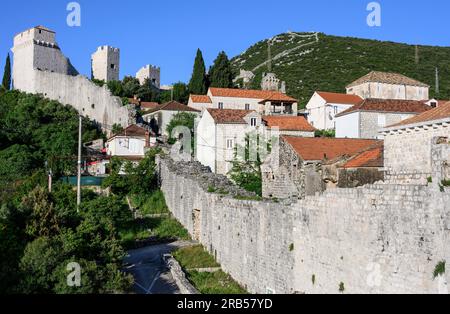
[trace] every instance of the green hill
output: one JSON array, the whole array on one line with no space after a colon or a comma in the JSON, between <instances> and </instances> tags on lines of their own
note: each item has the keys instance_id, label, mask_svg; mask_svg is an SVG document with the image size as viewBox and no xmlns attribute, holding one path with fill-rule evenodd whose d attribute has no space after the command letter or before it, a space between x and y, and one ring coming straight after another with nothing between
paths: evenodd
<instances>
[{"instance_id":1,"label":"green hill","mask_svg":"<svg viewBox=\"0 0 450 314\"><path fill-rule=\"evenodd\" d=\"M252 46L242 54L232 59L233 70L237 76L239 69L254 71L255 77L251 87L259 89L263 71L268 72L268 65L263 63L268 60L268 41L271 40L272 70L281 81L286 81L288 94L297 98L303 107L316 90L336 92L345 92L345 86L371 71L383 71L400 73L430 85L430 97L435 97L441 99L450 99L450 47L418 46L419 63L416 62L416 46L398 43L345 37L330 36L320 33L316 36L312 33L285 33L259 42ZM440 95L435 95L435 67L439 67L440 87Z\"/></svg>"}]
</instances>

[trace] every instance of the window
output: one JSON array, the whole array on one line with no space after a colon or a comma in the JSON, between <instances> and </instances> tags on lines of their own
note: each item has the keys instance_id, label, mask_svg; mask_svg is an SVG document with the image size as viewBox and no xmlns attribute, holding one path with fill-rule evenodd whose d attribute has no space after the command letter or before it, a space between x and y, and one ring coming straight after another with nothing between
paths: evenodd
<instances>
[{"instance_id":1,"label":"window","mask_svg":"<svg viewBox=\"0 0 450 314\"><path fill-rule=\"evenodd\" d=\"M245 110L250 110L250 104L245 104Z\"/></svg>"},{"instance_id":2,"label":"window","mask_svg":"<svg viewBox=\"0 0 450 314\"><path fill-rule=\"evenodd\" d=\"M115 69L116 68L115 64L111 64L111 69Z\"/></svg>"},{"instance_id":3,"label":"window","mask_svg":"<svg viewBox=\"0 0 450 314\"><path fill-rule=\"evenodd\" d=\"M386 116L381 114L379 115L378 116L378 126L381 127L385 127L386 125Z\"/></svg>"},{"instance_id":4,"label":"window","mask_svg":"<svg viewBox=\"0 0 450 314\"><path fill-rule=\"evenodd\" d=\"M333 106L334 114L335 116L338 112L338 107L337 106Z\"/></svg>"},{"instance_id":5,"label":"window","mask_svg":"<svg viewBox=\"0 0 450 314\"><path fill-rule=\"evenodd\" d=\"M219 102L218 105L218 109L223 109L224 107L222 102Z\"/></svg>"},{"instance_id":6,"label":"window","mask_svg":"<svg viewBox=\"0 0 450 314\"><path fill-rule=\"evenodd\" d=\"M250 123L252 127L256 127L257 125L257 119L255 118L251 118Z\"/></svg>"},{"instance_id":7,"label":"window","mask_svg":"<svg viewBox=\"0 0 450 314\"><path fill-rule=\"evenodd\" d=\"M229 149L233 149L234 147L234 139L227 139L226 142L226 148Z\"/></svg>"},{"instance_id":8,"label":"window","mask_svg":"<svg viewBox=\"0 0 450 314\"><path fill-rule=\"evenodd\" d=\"M436 108L437 107L437 103L435 102L431 102L430 105L432 108Z\"/></svg>"}]
</instances>

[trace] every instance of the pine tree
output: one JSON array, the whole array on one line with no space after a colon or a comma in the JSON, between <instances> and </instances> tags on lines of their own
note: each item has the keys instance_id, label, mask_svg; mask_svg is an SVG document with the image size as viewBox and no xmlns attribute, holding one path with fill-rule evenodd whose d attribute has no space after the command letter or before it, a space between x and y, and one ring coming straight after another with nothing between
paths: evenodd
<instances>
[{"instance_id":1,"label":"pine tree","mask_svg":"<svg viewBox=\"0 0 450 314\"><path fill-rule=\"evenodd\" d=\"M10 90L11 86L11 65L9 53L8 54L6 60L4 71L4 77L3 75L2 85L6 90Z\"/></svg>"},{"instance_id":2,"label":"pine tree","mask_svg":"<svg viewBox=\"0 0 450 314\"><path fill-rule=\"evenodd\" d=\"M207 90L206 69L204 61L201 50L199 49L198 48L194 64L193 73L191 79L189 83L189 89L191 93L195 94L202 95L206 94Z\"/></svg>"},{"instance_id":3,"label":"pine tree","mask_svg":"<svg viewBox=\"0 0 450 314\"><path fill-rule=\"evenodd\" d=\"M230 61L224 51L219 53L219 54L209 72L210 86L213 87L225 88L229 88L233 87L233 79Z\"/></svg>"}]
</instances>

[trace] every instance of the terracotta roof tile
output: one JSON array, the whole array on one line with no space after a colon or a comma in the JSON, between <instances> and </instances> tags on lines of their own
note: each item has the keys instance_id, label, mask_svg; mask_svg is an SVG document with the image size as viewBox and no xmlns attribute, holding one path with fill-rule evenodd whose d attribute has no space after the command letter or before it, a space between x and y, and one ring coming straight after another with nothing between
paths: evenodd
<instances>
[{"instance_id":1,"label":"terracotta roof tile","mask_svg":"<svg viewBox=\"0 0 450 314\"><path fill-rule=\"evenodd\" d=\"M317 91L316 93L329 103L340 104L345 104L354 105L358 104L364 100L360 97L361 96L338 93L325 92Z\"/></svg>"},{"instance_id":2,"label":"terracotta roof tile","mask_svg":"<svg viewBox=\"0 0 450 314\"><path fill-rule=\"evenodd\" d=\"M212 103L212 102L209 96L205 95L195 95L191 94L190 97L192 101L192 102L197 103Z\"/></svg>"},{"instance_id":3,"label":"terracotta roof tile","mask_svg":"<svg viewBox=\"0 0 450 314\"><path fill-rule=\"evenodd\" d=\"M241 110L236 110L226 109L228 110L220 109L207 109L207 110L213 118L216 124L244 124L246 123L244 119L246 116L255 111Z\"/></svg>"},{"instance_id":4,"label":"terracotta roof tile","mask_svg":"<svg viewBox=\"0 0 450 314\"><path fill-rule=\"evenodd\" d=\"M308 122L304 117L298 116L264 116L263 119L268 127L272 128L273 127L279 127L281 131L297 131L314 132L316 129L310 124Z\"/></svg>"},{"instance_id":5,"label":"terracotta roof tile","mask_svg":"<svg viewBox=\"0 0 450 314\"><path fill-rule=\"evenodd\" d=\"M299 156L304 160L308 161L331 160L341 156L349 155L350 156L363 151L377 144L382 141L377 140L355 139L316 138L309 138L286 136L281 137L288 143L289 143Z\"/></svg>"},{"instance_id":6,"label":"terracotta roof tile","mask_svg":"<svg viewBox=\"0 0 450 314\"><path fill-rule=\"evenodd\" d=\"M152 113L158 111L175 111L192 112L199 113L200 111L193 108L187 106L176 101L171 101L164 104L158 106L152 109L145 111L144 114L147 114Z\"/></svg>"},{"instance_id":7,"label":"terracotta roof tile","mask_svg":"<svg viewBox=\"0 0 450 314\"><path fill-rule=\"evenodd\" d=\"M434 108L421 114L405 120L398 124L393 125L388 127L388 128L400 126L404 126L414 124L419 124L443 119L450 118L450 102L445 103L447 104L440 105L436 108Z\"/></svg>"},{"instance_id":8,"label":"terracotta roof tile","mask_svg":"<svg viewBox=\"0 0 450 314\"><path fill-rule=\"evenodd\" d=\"M366 99L358 104L336 115L336 117L343 116L353 112L360 111L385 112L398 113L421 113L431 109L431 107L427 105L422 101L407 100L381 99Z\"/></svg>"},{"instance_id":9,"label":"terracotta roof tile","mask_svg":"<svg viewBox=\"0 0 450 314\"><path fill-rule=\"evenodd\" d=\"M297 100L284 94L280 92L271 91L255 90L236 89L226 88L210 88L210 93L211 91L212 96L219 97L245 98L260 99L260 100L273 101L297 102Z\"/></svg>"},{"instance_id":10,"label":"terracotta roof tile","mask_svg":"<svg viewBox=\"0 0 450 314\"><path fill-rule=\"evenodd\" d=\"M379 144L364 151L356 155L350 159L347 163L342 166L342 168L350 168L371 167L375 167L380 168L384 166L384 148L381 142Z\"/></svg>"},{"instance_id":11,"label":"terracotta roof tile","mask_svg":"<svg viewBox=\"0 0 450 314\"><path fill-rule=\"evenodd\" d=\"M413 86L428 87L430 86L419 81L397 73L391 73L385 72L373 71L358 79L346 87L349 88L366 83L371 82L375 82L389 84L408 85Z\"/></svg>"}]
</instances>

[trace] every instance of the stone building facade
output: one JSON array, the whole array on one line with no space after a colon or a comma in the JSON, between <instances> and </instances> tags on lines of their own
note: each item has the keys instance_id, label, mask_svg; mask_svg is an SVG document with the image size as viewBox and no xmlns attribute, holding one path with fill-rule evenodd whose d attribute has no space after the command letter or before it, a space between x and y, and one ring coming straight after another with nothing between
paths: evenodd
<instances>
[{"instance_id":1,"label":"stone building facade","mask_svg":"<svg viewBox=\"0 0 450 314\"><path fill-rule=\"evenodd\" d=\"M160 67L158 67L150 65L147 65L143 67L136 73L136 77L139 81L142 86L144 84L146 80L149 80L150 84L159 89L161 85L161 72Z\"/></svg>"},{"instance_id":2,"label":"stone building facade","mask_svg":"<svg viewBox=\"0 0 450 314\"><path fill-rule=\"evenodd\" d=\"M115 81L119 81L120 61L120 49L108 46L102 46L97 49L97 51L91 56L92 76L94 79L101 80L106 82Z\"/></svg>"},{"instance_id":3,"label":"stone building facade","mask_svg":"<svg viewBox=\"0 0 450 314\"><path fill-rule=\"evenodd\" d=\"M121 99L112 95L106 86L100 87L94 84L84 76L80 75L63 54L58 46L54 32L42 26L37 26L16 35L14 39L14 46L12 50L14 54L13 75L13 88L30 93L41 94L45 97L73 107L81 114L95 121L105 130L110 132L114 123L125 127L136 122L136 111L133 106L123 106Z\"/></svg>"},{"instance_id":4,"label":"stone building facade","mask_svg":"<svg viewBox=\"0 0 450 314\"><path fill-rule=\"evenodd\" d=\"M374 167L374 174L362 180L362 175L353 174L354 181L349 182L350 177L348 172L339 172L342 165L344 169L351 169L345 165L356 157L370 149L381 144L381 142L372 140L334 139L322 138L306 138L287 136L281 136L278 150L273 150L269 157L265 160L261 168L263 196L269 198L287 199L285 198L301 199L323 191L328 188L336 188L339 184L339 173L343 176L341 180L341 186L350 187L358 186L379 181L378 168L383 167L378 165ZM355 164L354 168L362 168L365 164Z\"/></svg>"},{"instance_id":5,"label":"stone building facade","mask_svg":"<svg viewBox=\"0 0 450 314\"><path fill-rule=\"evenodd\" d=\"M383 137L379 131L389 125L393 125L429 110L433 109L423 101L384 99L365 99L360 103L336 115L335 119L336 123L336 137L341 138L359 138L374 139Z\"/></svg>"},{"instance_id":6,"label":"stone building facade","mask_svg":"<svg viewBox=\"0 0 450 314\"><path fill-rule=\"evenodd\" d=\"M405 182L413 183L418 182L426 182L427 178L432 175L432 162L430 158L430 152L432 148L434 138L443 137L450 137L450 103L445 104L395 125L386 128L382 130L385 144L385 166L391 179L397 182L401 179Z\"/></svg>"},{"instance_id":7,"label":"stone building facade","mask_svg":"<svg viewBox=\"0 0 450 314\"><path fill-rule=\"evenodd\" d=\"M390 99L417 100L429 100L429 85L418 81L400 74L373 71L368 74L360 78L347 86L347 94L357 95L365 99L367 98Z\"/></svg>"}]
</instances>

